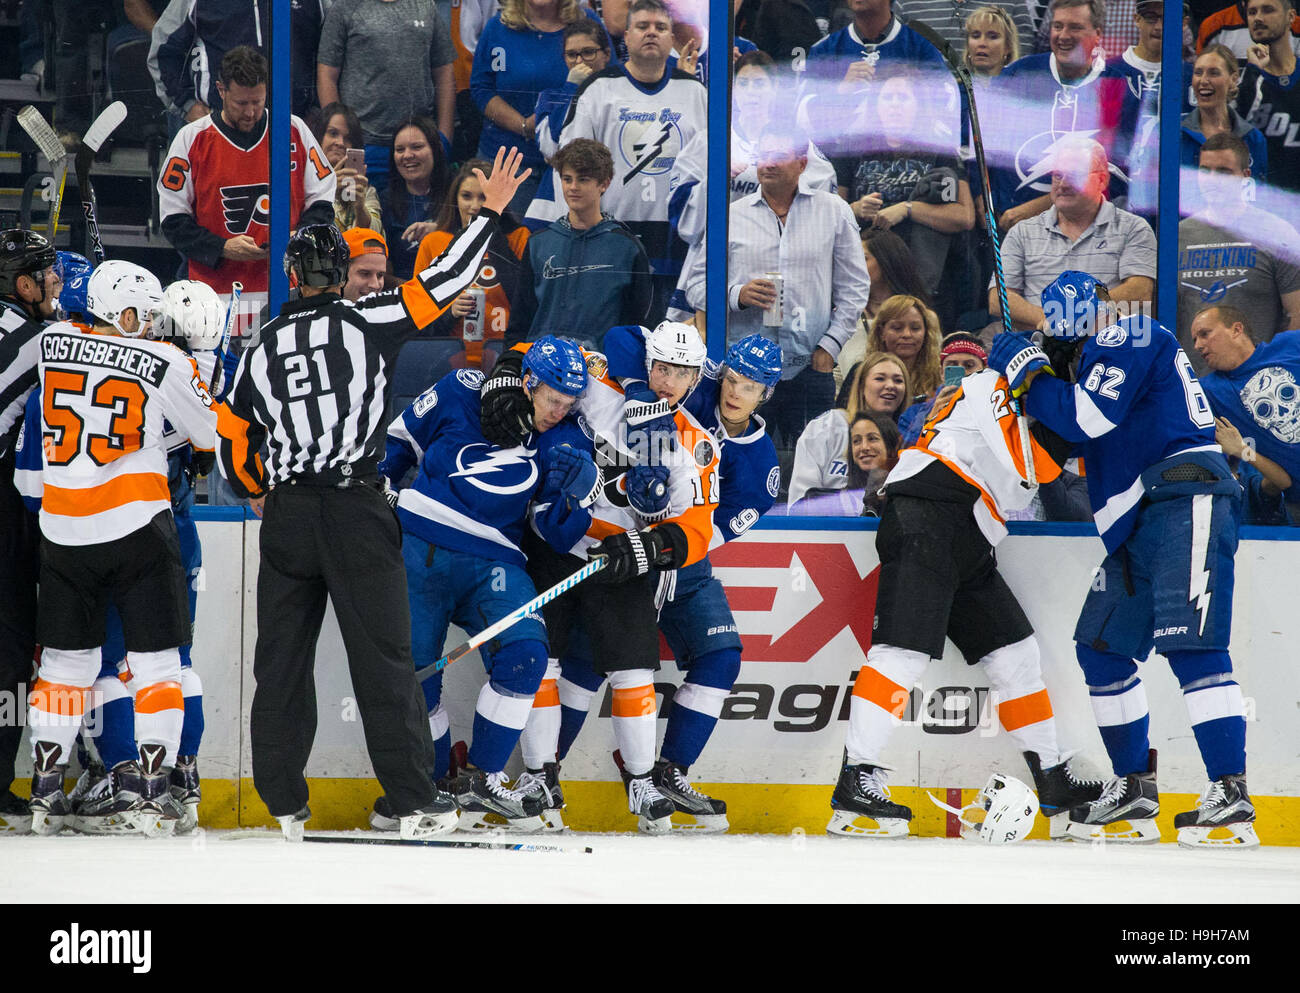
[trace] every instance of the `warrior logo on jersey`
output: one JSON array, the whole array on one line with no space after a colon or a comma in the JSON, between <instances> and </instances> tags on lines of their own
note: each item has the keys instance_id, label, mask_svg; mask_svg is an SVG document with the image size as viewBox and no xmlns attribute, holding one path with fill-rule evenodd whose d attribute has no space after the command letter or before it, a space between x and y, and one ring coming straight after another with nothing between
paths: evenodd
<instances>
[{"instance_id":1,"label":"warrior logo on jersey","mask_svg":"<svg viewBox=\"0 0 1300 993\"><path fill-rule=\"evenodd\" d=\"M537 462L529 457L535 454L534 450L521 448L505 450L494 449L486 443L473 443L462 447L456 456L457 471L451 473L449 478L465 478L469 484L487 493L503 495L510 495L527 492L534 487L538 477Z\"/></svg>"},{"instance_id":2,"label":"warrior logo on jersey","mask_svg":"<svg viewBox=\"0 0 1300 993\"><path fill-rule=\"evenodd\" d=\"M269 226L269 184L262 183L242 186L230 186L221 188L223 212L228 232L235 235L247 233L252 224Z\"/></svg>"},{"instance_id":3,"label":"warrior logo on jersey","mask_svg":"<svg viewBox=\"0 0 1300 993\"><path fill-rule=\"evenodd\" d=\"M1292 373L1283 367L1274 366L1257 371L1240 390L1240 399L1256 423L1286 444L1300 443L1300 386Z\"/></svg>"},{"instance_id":4,"label":"warrior logo on jersey","mask_svg":"<svg viewBox=\"0 0 1300 993\"><path fill-rule=\"evenodd\" d=\"M682 147L683 138L679 122L681 115L664 107L659 113L634 111L624 107L620 112L617 146L627 169L623 182L625 186L635 176L642 173L648 176L663 175L671 169Z\"/></svg>"}]
</instances>

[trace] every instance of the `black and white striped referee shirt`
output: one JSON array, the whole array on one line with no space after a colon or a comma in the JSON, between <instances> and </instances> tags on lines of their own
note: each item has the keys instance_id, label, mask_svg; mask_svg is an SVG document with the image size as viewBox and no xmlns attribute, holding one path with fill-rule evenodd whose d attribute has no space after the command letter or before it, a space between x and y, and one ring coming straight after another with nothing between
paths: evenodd
<instances>
[{"instance_id":1,"label":"black and white striped referee shirt","mask_svg":"<svg viewBox=\"0 0 1300 993\"><path fill-rule=\"evenodd\" d=\"M30 319L26 314L9 305L0 305L0 456L8 452L17 434L15 430L22 417L26 400L37 384L38 340L43 326L42 322Z\"/></svg>"},{"instance_id":2,"label":"black and white striped referee shirt","mask_svg":"<svg viewBox=\"0 0 1300 993\"><path fill-rule=\"evenodd\" d=\"M331 292L284 304L278 316L262 327L258 343L243 353L227 400L218 410L220 468L238 495L250 497L263 495L268 487L296 477L337 484L374 477L385 448L392 366L402 345L441 315L477 275L499 217L485 208L429 267L395 289L350 302ZM269 453L264 467L258 453L265 441Z\"/></svg>"}]
</instances>

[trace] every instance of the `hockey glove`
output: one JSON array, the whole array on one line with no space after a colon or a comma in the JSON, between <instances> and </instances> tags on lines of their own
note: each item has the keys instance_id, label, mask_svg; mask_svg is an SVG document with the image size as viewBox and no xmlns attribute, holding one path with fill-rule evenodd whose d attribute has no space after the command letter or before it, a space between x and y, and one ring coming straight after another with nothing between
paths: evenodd
<instances>
[{"instance_id":1,"label":"hockey glove","mask_svg":"<svg viewBox=\"0 0 1300 993\"><path fill-rule=\"evenodd\" d=\"M522 388L522 353L509 350L496 364L490 377L485 380L480 389L480 427L485 440L500 448L510 448L522 444L533 430L533 405Z\"/></svg>"},{"instance_id":2,"label":"hockey glove","mask_svg":"<svg viewBox=\"0 0 1300 993\"><path fill-rule=\"evenodd\" d=\"M607 537L588 550L588 559L604 556L607 560L606 566L599 574L603 582L610 583L623 583L644 575L654 566L667 547L665 536L652 529L620 532Z\"/></svg>"},{"instance_id":3,"label":"hockey glove","mask_svg":"<svg viewBox=\"0 0 1300 993\"><path fill-rule=\"evenodd\" d=\"M387 477L381 477L383 495L390 508L396 508L399 497L399 491L393 488Z\"/></svg>"},{"instance_id":4,"label":"hockey glove","mask_svg":"<svg viewBox=\"0 0 1300 993\"><path fill-rule=\"evenodd\" d=\"M543 487L544 491L558 491L570 509L575 505L586 508L591 505L599 494L603 482L600 471L588 453L565 444L552 449L548 452Z\"/></svg>"},{"instance_id":5,"label":"hockey glove","mask_svg":"<svg viewBox=\"0 0 1300 993\"><path fill-rule=\"evenodd\" d=\"M641 381L631 381L626 385L624 415L628 430L629 444L633 447L633 451L642 461L653 461L653 452L671 451L675 448L677 431L672 406L665 400L661 399Z\"/></svg>"},{"instance_id":6,"label":"hockey glove","mask_svg":"<svg viewBox=\"0 0 1300 993\"><path fill-rule=\"evenodd\" d=\"M625 476L625 484L629 505L648 523L654 523L667 518L669 510L669 486L670 470L664 465L637 465L630 468Z\"/></svg>"},{"instance_id":7,"label":"hockey glove","mask_svg":"<svg viewBox=\"0 0 1300 993\"><path fill-rule=\"evenodd\" d=\"M1033 373L1039 370L1050 370L1050 363L1046 355L1039 346L1031 341L1028 335L1002 332L995 336L988 358L988 366L1006 377L1013 396L1019 398L1028 388L1028 380Z\"/></svg>"}]
</instances>

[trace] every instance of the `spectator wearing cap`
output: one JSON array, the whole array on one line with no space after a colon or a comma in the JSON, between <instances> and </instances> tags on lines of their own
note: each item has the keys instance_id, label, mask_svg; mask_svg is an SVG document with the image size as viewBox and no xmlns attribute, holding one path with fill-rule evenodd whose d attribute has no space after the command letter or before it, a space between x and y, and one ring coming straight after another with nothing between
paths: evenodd
<instances>
[{"instance_id":1,"label":"spectator wearing cap","mask_svg":"<svg viewBox=\"0 0 1300 993\"><path fill-rule=\"evenodd\" d=\"M342 232L349 249L350 259L343 295L346 299L354 302L362 297L383 290L388 269L387 245L381 231L355 227Z\"/></svg>"},{"instance_id":2,"label":"spectator wearing cap","mask_svg":"<svg viewBox=\"0 0 1300 993\"><path fill-rule=\"evenodd\" d=\"M1052 161L1050 203L1048 211L1013 226L1001 250L1011 321L1019 329L1039 329L1044 319L1040 303L1041 291L1063 271L1074 269L1090 273L1107 286L1112 300L1151 302L1154 292L1156 269L1156 241L1150 226L1139 216L1117 208L1104 197L1109 177L1108 157L1100 144L1090 139L1076 137L1060 142ZM989 309L994 318L1002 315L995 281L990 279Z\"/></svg>"},{"instance_id":3,"label":"spectator wearing cap","mask_svg":"<svg viewBox=\"0 0 1300 993\"><path fill-rule=\"evenodd\" d=\"M1202 145L1196 182L1205 208L1179 224L1179 336L1199 375L1205 368L1190 336L1192 317L1207 304L1215 303L1237 308L1247 316L1246 326L1260 343L1287 329L1300 328L1300 235L1290 224L1249 202L1253 187L1247 145L1238 136L1221 131Z\"/></svg>"},{"instance_id":4,"label":"spectator wearing cap","mask_svg":"<svg viewBox=\"0 0 1300 993\"><path fill-rule=\"evenodd\" d=\"M953 367L962 369L964 377L983 370L987 363L987 350L977 335L965 332L955 332L944 337L939 355L941 370ZM898 420L904 447L915 444L923 425L934 405L944 400L957 389L957 385L946 385L931 399L916 403L905 410Z\"/></svg>"}]
</instances>

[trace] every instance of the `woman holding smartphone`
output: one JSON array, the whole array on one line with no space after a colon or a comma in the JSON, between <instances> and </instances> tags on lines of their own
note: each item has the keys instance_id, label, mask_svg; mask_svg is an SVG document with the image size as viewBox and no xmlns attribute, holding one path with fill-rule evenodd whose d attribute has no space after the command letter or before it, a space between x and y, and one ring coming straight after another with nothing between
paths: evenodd
<instances>
[{"instance_id":1,"label":"woman holding smartphone","mask_svg":"<svg viewBox=\"0 0 1300 993\"><path fill-rule=\"evenodd\" d=\"M382 231L382 215L378 196L368 182L364 159L364 140L359 118L351 109L341 102L335 102L323 107L313 122L312 130L337 178L337 189L335 203L335 225L342 231L352 227L359 227Z\"/></svg>"}]
</instances>

